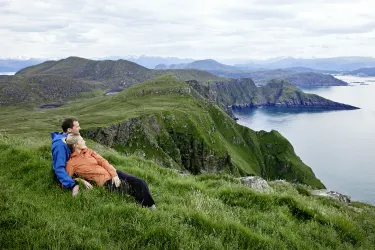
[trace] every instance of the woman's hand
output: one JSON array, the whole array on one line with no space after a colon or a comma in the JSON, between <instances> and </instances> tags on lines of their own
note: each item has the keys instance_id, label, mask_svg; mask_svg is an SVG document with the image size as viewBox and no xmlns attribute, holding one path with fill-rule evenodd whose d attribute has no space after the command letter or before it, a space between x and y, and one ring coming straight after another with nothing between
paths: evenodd
<instances>
[{"instance_id":1,"label":"woman's hand","mask_svg":"<svg viewBox=\"0 0 375 250\"><path fill-rule=\"evenodd\" d=\"M74 197L78 194L79 190L79 185L75 185L72 190L72 196Z\"/></svg>"},{"instance_id":2,"label":"woman's hand","mask_svg":"<svg viewBox=\"0 0 375 250\"><path fill-rule=\"evenodd\" d=\"M115 187L119 187L121 183L121 181L118 176L116 176L112 178L112 184L116 185L115 186Z\"/></svg>"},{"instance_id":3,"label":"woman's hand","mask_svg":"<svg viewBox=\"0 0 375 250\"><path fill-rule=\"evenodd\" d=\"M90 190L94 188L93 187L89 182L85 180L81 180L84 185L86 189Z\"/></svg>"}]
</instances>

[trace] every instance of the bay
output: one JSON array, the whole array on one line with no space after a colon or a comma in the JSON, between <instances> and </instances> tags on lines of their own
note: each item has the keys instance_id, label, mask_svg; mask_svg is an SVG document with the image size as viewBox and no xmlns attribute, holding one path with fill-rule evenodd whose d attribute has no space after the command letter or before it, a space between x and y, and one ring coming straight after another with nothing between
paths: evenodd
<instances>
[{"instance_id":1,"label":"bay","mask_svg":"<svg viewBox=\"0 0 375 250\"><path fill-rule=\"evenodd\" d=\"M320 95L331 100L360 107L360 110L336 111L321 111L313 109L293 108L271 108L245 109L234 112L235 116L239 118L238 123L254 130L277 130L292 143L296 153L313 171L329 190L334 190L351 196L353 200L363 201L375 205L375 78L367 77L367 78L352 76L335 76L351 84L348 86L340 86L320 88L305 88L303 91Z\"/></svg>"}]
</instances>

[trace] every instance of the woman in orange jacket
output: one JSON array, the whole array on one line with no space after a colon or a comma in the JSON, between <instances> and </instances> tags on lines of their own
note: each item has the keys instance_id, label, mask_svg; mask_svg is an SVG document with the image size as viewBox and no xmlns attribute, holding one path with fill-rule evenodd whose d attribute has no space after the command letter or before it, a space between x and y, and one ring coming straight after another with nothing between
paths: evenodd
<instances>
[{"instance_id":1,"label":"woman in orange jacket","mask_svg":"<svg viewBox=\"0 0 375 250\"><path fill-rule=\"evenodd\" d=\"M105 186L111 191L117 191L129 193L131 195L140 203L144 206L155 208L155 203L152 197L145 181L139 178L117 170L106 160L94 151L86 147L84 139L79 135L69 134L66 139L66 142L72 153L69 160L67 161L66 168L67 173L71 176L75 174L82 177L87 180L93 182L98 186ZM84 180L83 182L89 189L90 187ZM76 180L80 180L78 177Z\"/></svg>"}]
</instances>

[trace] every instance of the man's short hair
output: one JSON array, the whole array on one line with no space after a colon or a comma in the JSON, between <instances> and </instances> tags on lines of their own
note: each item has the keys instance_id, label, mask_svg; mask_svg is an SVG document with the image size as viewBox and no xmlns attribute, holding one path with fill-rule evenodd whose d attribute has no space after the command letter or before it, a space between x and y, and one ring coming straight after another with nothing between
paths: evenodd
<instances>
[{"instance_id":1,"label":"man's short hair","mask_svg":"<svg viewBox=\"0 0 375 250\"><path fill-rule=\"evenodd\" d=\"M61 126L64 133L66 133L70 127L72 129L74 125L72 124L77 121L78 121L78 119L74 117L72 117L64 119Z\"/></svg>"}]
</instances>

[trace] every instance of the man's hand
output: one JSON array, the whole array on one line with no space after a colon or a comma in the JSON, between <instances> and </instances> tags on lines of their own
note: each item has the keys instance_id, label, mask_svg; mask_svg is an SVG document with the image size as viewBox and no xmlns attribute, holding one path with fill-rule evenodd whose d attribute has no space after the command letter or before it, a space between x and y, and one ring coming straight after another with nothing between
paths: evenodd
<instances>
[{"instance_id":1,"label":"man's hand","mask_svg":"<svg viewBox=\"0 0 375 250\"><path fill-rule=\"evenodd\" d=\"M84 185L86 189L91 190L93 187L89 182L85 180L81 180Z\"/></svg>"},{"instance_id":2,"label":"man's hand","mask_svg":"<svg viewBox=\"0 0 375 250\"><path fill-rule=\"evenodd\" d=\"M115 187L119 187L121 183L121 181L118 176L116 176L112 178L112 184L116 185L115 186Z\"/></svg>"},{"instance_id":3,"label":"man's hand","mask_svg":"<svg viewBox=\"0 0 375 250\"><path fill-rule=\"evenodd\" d=\"M73 189L72 190L72 196L74 197L78 194L79 190L79 185L75 185Z\"/></svg>"}]
</instances>

